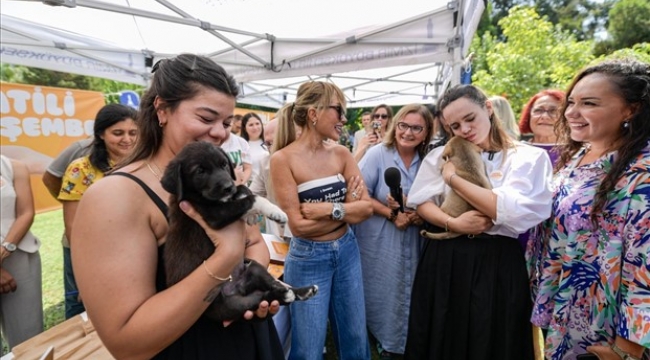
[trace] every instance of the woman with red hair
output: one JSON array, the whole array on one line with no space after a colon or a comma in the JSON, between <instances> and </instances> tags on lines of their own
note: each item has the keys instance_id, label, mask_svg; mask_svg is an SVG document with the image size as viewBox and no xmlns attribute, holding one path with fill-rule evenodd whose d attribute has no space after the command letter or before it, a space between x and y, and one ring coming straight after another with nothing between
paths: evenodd
<instances>
[{"instance_id":1,"label":"woman with red hair","mask_svg":"<svg viewBox=\"0 0 650 360\"><path fill-rule=\"evenodd\" d=\"M532 145L545 149L548 153L554 166L557 163L558 153L552 150L556 145L556 136L554 132L554 128L555 124L559 118L559 111L565 95L563 91L550 89L546 89L539 92L532 97L523 108L519 123L520 132L525 139Z\"/></svg>"}]
</instances>

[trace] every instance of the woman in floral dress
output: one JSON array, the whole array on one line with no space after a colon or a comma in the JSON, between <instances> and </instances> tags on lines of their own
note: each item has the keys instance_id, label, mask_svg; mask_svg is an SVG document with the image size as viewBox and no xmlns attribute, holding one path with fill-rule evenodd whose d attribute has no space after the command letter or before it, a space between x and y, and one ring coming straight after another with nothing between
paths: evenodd
<instances>
[{"instance_id":1,"label":"woman in floral dress","mask_svg":"<svg viewBox=\"0 0 650 360\"><path fill-rule=\"evenodd\" d=\"M532 319L534 324L548 329L545 353L547 359L559 360L574 359L580 354L595 353L601 360L640 359L650 344L650 216L650 65L630 60L612 60L587 68L577 75L568 90L563 112L557 126L560 143L567 144L562 151L554 181L553 215L543 228L546 244L543 255L543 265Z\"/></svg>"}]
</instances>

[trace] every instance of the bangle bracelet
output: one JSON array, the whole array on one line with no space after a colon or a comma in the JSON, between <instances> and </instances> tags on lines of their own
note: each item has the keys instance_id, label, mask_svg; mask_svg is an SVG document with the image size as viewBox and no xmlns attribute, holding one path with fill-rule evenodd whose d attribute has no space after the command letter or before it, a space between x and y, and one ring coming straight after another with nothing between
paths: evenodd
<instances>
[{"instance_id":1,"label":"bangle bracelet","mask_svg":"<svg viewBox=\"0 0 650 360\"><path fill-rule=\"evenodd\" d=\"M448 179L447 183L449 187L452 187L452 181L453 177L457 175L456 173L453 173Z\"/></svg>"},{"instance_id":2,"label":"bangle bracelet","mask_svg":"<svg viewBox=\"0 0 650 360\"><path fill-rule=\"evenodd\" d=\"M445 232L449 232L449 222L452 218L452 216L449 216L445 222Z\"/></svg>"},{"instance_id":3,"label":"bangle bracelet","mask_svg":"<svg viewBox=\"0 0 650 360\"><path fill-rule=\"evenodd\" d=\"M231 282L232 280L232 275L230 275L226 278L221 278L213 274L208 268L206 264L206 260L203 261L203 266L206 272L211 278L224 282Z\"/></svg>"}]
</instances>

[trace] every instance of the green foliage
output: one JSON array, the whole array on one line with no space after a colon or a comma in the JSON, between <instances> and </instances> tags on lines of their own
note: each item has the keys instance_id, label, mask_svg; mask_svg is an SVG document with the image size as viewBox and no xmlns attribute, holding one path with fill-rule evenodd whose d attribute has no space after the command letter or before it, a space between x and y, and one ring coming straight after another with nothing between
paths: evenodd
<instances>
[{"instance_id":1,"label":"green foliage","mask_svg":"<svg viewBox=\"0 0 650 360\"><path fill-rule=\"evenodd\" d=\"M0 80L6 82L20 83L24 83L24 73L29 69L23 66L14 66L10 64L4 63L0 63Z\"/></svg>"},{"instance_id":2,"label":"green foliage","mask_svg":"<svg viewBox=\"0 0 650 360\"><path fill-rule=\"evenodd\" d=\"M595 33L605 28L607 24L609 11L616 0L496 0L490 0L479 24L478 33L482 34L488 31L500 40L504 39L503 29L497 25L502 18L507 17L510 10L516 6L532 6L541 17L546 17L552 24L559 25L579 40L593 39Z\"/></svg>"},{"instance_id":3,"label":"green foliage","mask_svg":"<svg viewBox=\"0 0 650 360\"><path fill-rule=\"evenodd\" d=\"M45 329L48 329L64 320L64 296L63 273L63 258L61 241L61 237L64 231L62 210L50 211L37 214L30 230L41 240L42 244L39 252L41 257L43 297L43 301Z\"/></svg>"},{"instance_id":4,"label":"green foliage","mask_svg":"<svg viewBox=\"0 0 650 360\"><path fill-rule=\"evenodd\" d=\"M617 58L633 58L639 61L644 62L650 64L650 42L635 44L632 48L628 48L622 49L615 51L609 55L600 57L595 61L600 61L604 59Z\"/></svg>"},{"instance_id":5,"label":"green foliage","mask_svg":"<svg viewBox=\"0 0 650 360\"><path fill-rule=\"evenodd\" d=\"M140 96L144 91L144 87L138 85L94 77L73 74L37 68L2 63L0 75L1 80L7 82L55 87L103 92L107 103L119 103L119 93L124 90L131 90L136 91Z\"/></svg>"},{"instance_id":6,"label":"green foliage","mask_svg":"<svg viewBox=\"0 0 650 360\"><path fill-rule=\"evenodd\" d=\"M608 30L612 38L615 49L627 48L639 43L650 42L650 2L647 0L620 0L614 5L609 14L609 25Z\"/></svg>"},{"instance_id":7,"label":"green foliage","mask_svg":"<svg viewBox=\"0 0 650 360\"><path fill-rule=\"evenodd\" d=\"M516 114L520 113L521 109L530 97L542 89L551 88L564 89L578 70L594 58L591 54L593 45L591 41L578 42L573 35L541 17L530 7L515 7L499 23L506 41L499 41L493 36L487 33L473 42L472 49L476 54L474 69L473 82L491 95L500 95L508 98Z\"/></svg>"},{"instance_id":8,"label":"green foliage","mask_svg":"<svg viewBox=\"0 0 650 360\"><path fill-rule=\"evenodd\" d=\"M562 29L575 36L576 39L581 40L593 39L595 34L598 30L603 29L607 22L608 14L614 0L601 1L587 0L534 0L536 12L553 24L560 25Z\"/></svg>"}]
</instances>

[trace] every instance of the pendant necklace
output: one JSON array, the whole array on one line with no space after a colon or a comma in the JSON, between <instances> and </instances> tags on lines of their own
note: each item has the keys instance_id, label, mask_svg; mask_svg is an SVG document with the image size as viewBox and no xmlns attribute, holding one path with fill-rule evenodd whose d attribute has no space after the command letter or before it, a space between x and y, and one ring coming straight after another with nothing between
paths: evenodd
<instances>
[{"instance_id":1,"label":"pendant necklace","mask_svg":"<svg viewBox=\"0 0 650 360\"><path fill-rule=\"evenodd\" d=\"M156 178L160 181L161 179L161 175L162 171L160 169L154 162L150 163L151 162L147 161L145 163L147 167ZM154 170L151 166L152 163L154 167L155 167L157 171Z\"/></svg>"}]
</instances>

